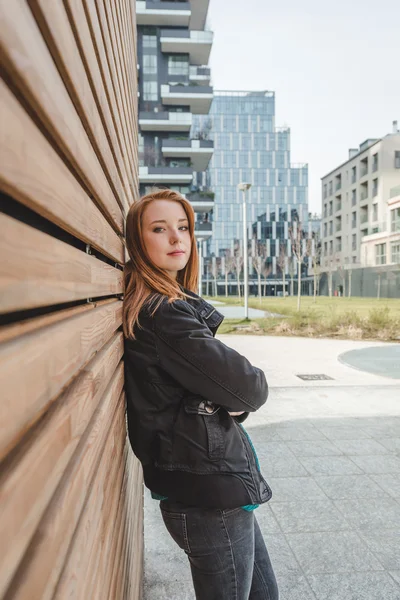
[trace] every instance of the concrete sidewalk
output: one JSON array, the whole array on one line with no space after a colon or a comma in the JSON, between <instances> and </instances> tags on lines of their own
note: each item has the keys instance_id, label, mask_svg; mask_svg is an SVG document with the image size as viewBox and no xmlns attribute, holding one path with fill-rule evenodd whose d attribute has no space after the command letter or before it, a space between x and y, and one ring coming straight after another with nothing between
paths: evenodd
<instances>
[{"instance_id":1,"label":"concrete sidewalk","mask_svg":"<svg viewBox=\"0 0 400 600\"><path fill-rule=\"evenodd\" d=\"M273 499L255 511L265 538L277 576L282 600L400 600L400 381L359 371L339 361L338 357L345 352L370 347L390 346L377 343L251 336L219 336L223 341L236 349L265 370L270 386L270 396L265 406L247 420L245 424L257 450L262 470L273 491ZM190 600L194 598L187 558L175 545L164 528L159 512L158 502L151 500L146 489L145 524L145 600ZM298 374L329 376L333 379L323 381L302 381Z\"/></svg>"}]
</instances>

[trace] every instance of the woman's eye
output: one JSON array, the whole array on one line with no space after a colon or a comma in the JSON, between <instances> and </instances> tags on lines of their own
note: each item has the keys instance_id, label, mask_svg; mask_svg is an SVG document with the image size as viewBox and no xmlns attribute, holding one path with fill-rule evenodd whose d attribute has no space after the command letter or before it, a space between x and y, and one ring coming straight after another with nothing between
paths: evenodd
<instances>
[{"instance_id":1,"label":"woman's eye","mask_svg":"<svg viewBox=\"0 0 400 600\"><path fill-rule=\"evenodd\" d=\"M157 229L156 227L153 231L157 233L163 230L163 228L159 227Z\"/></svg>"},{"instance_id":2,"label":"woman's eye","mask_svg":"<svg viewBox=\"0 0 400 600\"><path fill-rule=\"evenodd\" d=\"M179 228L182 229L186 231L187 229L188 231L188 227L187 226L183 226Z\"/></svg>"}]
</instances>

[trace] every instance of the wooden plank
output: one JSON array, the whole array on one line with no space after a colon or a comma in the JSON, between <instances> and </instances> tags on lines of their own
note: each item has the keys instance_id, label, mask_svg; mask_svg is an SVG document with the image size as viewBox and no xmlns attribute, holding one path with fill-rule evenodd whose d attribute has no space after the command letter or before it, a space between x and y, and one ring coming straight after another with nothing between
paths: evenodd
<instances>
[{"instance_id":1,"label":"wooden plank","mask_svg":"<svg viewBox=\"0 0 400 600\"><path fill-rule=\"evenodd\" d=\"M115 261L124 264L124 254L122 241L102 215L16 99L4 82L0 80L0 188L14 198L84 241Z\"/></svg>"},{"instance_id":2,"label":"wooden plank","mask_svg":"<svg viewBox=\"0 0 400 600\"><path fill-rule=\"evenodd\" d=\"M80 442L70 462L62 480L28 548L23 560L14 577L6 597L15 600L33 600L31 599L49 600L53 598L54 592L65 561L72 538L88 496L89 491L94 483L101 462L111 455L118 456L114 449L119 447L125 420L125 414L123 408L123 367L117 369L117 371L106 392L105 397Z\"/></svg>"},{"instance_id":3,"label":"wooden plank","mask_svg":"<svg viewBox=\"0 0 400 600\"><path fill-rule=\"evenodd\" d=\"M0 229L2 233L0 240L0 314L8 312L58 304L99 296L121 294L123 290L123 276L122 271L55 238L39 231L4 214L0 214Z\"/></svg>"},{"instance_id":4,"label":"wooden plank","mask_svg":"<svg viewBox=\"0 0 400 600\"><path fill-rule=\"evenodd\" d=\"M136 108L138 103L137 96L137 70L136 63L133 63L133 59L135 58L135 54L131 45L131 38L129 34L128 27L126 20L124 0L118 0L111 5L114 11L114 22L118 21L118 26L121 32L121 36L123 49L123 56L125 61L126 75L126 84L129 95L129 100L133 116L133 120L135 124L134 131L136 131L137 125L137 112Z\"/></svg>"},{"instance_id":5,"label":"wooden plank","mask_svg":"<svg viewBox=\"0 0 400 600\"><path fill-rule=\"evenodd\" d=\"M124 33L116 13L117 2L110 3L106 2L104 4L106 11L110 33L116 58L118 63L121 77L121 88L125 98L130 122L133 123L135 119L134 115L135 113L131 91L128 81L129 75L127 61L127 48L125 44Z\"/></svg>"},{"instance_id":6,"label":"wooden plank","mask_svg":"<svg viewBox=\"0 0 400 600\"><path fill-rule=\"evenodd\" d=\"M16 338L38 330L51 325L61 322L61 321L105 305L115 302L115 298L105 299L106 300L94 301L86 304L82 304L74 307L60 310L38 317L30 318L4 326L0 327L0 344L10 341Z\"/></svg>"},{"instance_id":7,"label":"wooden plank","mask_svg":"<svg viewBox=\"0 0 400 600\"><path fill-rule=\"evenodd\" d=\"M127 143L131 149L133 157L135 153L134 149L135 145L130 127L131 120L128 112L126 99L121 81L121 75L119 63L115 47L114 47L109 27L106 11L102 0L98 0L95 4L98 12L98 16L107 57L112 76L112 81L118 102L118 109L120 112L122 125L125 131ZM89 2L94 0L88 0Z\"/></svg>"},{"instance_id":8,"label":"wooden plank","mask_svg":"<svg viewBox=\"0 0 400 600\"><path fill-rule=\"evenodd\" d=\"M66 0L65 5L74 35L83 57L87 76L106 132L118 166L120 175L125 187L128 204L132 204L133 184L133 164L129 162L123 138L121 134L118 113L115 123L112 114L112 105L113 99L110 95L109 86L113 92L111 82L106 78L110 75L106 73L102 77L102 67L101 50L104 54L104 49L97 50L95 36L90 27L89 15L85 14L84 6L81 0Z\"/></svg>"},{"instance_id":9,"label":"wooden plank","mask_svg":"<svg viewBox=\"0 0 400 600\"><path fill-rule=\"evenodd\" d=\"M134 149L130 143L123 118L122 107L122 100L120 95L118 86L115 86L116 73L113 62L109 63L108 54L106 51L106 41L104 38L95 0L83 0L88 23L91 31L93 42L95 46L102 77L102 86L109 99L111 113L119 138L125 160L129 162L128 174L132 177L135 173L136 177L139 169L135 169L134 157L136 153L136 145ZM81 15L81 0L66 0L69 8L74 17L75 26L79 32L78 23L83 22L79 18ZM137 190L132 179L130 179L131 183L133 197L137 197ZM97 90L98 96L101 92L101 86ZM96 72L92 69L92 73Z\"/></svg>"},{"instance_id":10,"label":"wooden plank","mask_svg":"<svg viewBox=\"0 0 400 600\"><path fill-rule=\"evenodd\" d=\"M11 3L6 0L0 0L0 17L2 24L0 31L0 41L4 66L11 80L38 117L54 142L74 168L92 194L93 198L118 232L123 233L123 217L119 206L107 180L85 130L62 80L31 11L24 0L15 0ZM75 66L79 65L80 57L71 33L72 42L67 49ZM48 10L53 10L60 4L56 0L48 5ZM112 172L116 167L108 165ZM64 30L63 40L68 30Z\"/></svg>"},{"instance_id":11,"label":"wooden plank","mask_svg":"<svg viewBox=\"0 0 400 600\"><path fill-rule=\"evenodd\" d=\"M69 388L58 399L54 408L19 449L0 476L1 502L2 508L0 520L0 538L4 540L12 540L12 544L0 546L0 597L5 592L37 527L74 452L105 392L107 385L112 378L123 355L123 342L122 333L117 333L86 367Z\"/></svg>"},{"instance_id":12,"label":"wooden plank","mask_svg":"<svg viewBox=\"0 0 400 600\"><path fill-rule=\"evenodd\" d=\"M0 345L0 386L3 396L0 406L0 460L16 444L93 357L108 341L121 324L122 314L122 302L117 301L61 322L7 343ZM21 365L23 365L23 377L21 377Z\"/></svg>"},{"instance_id":13,"label":"wooden plank","mask_svg":"<svg viewBox=\"0 0 400 600\"><path fill-rule=\"evenodd\" d=\"M80 53L66 10L61 0L56 0L50 3L46 0L30 0L30 5L34 14L37 19L67 88L71 96L97 154L102 160L102 165L112 183L114 191L124 214L128 206L126 192L130 193L125 170L120 171L120 154L115 160L107 137Z\"/></svg>"},{"instance_id":14,"label":"wooden plank","mask_svg":"<svg viewBox=\"0 0 400 600\"><path fill-rule=\"evenodd\" d=\"M121 500L125 464L124 455L126 451L124 435L120 431L112 452L104 452L102 463L96 475L93 487L80 519L79 525L71 544L69 555L55 592L54 599L74 598L76 600L85 600L89 598L95 598L99 600L105 596L105 588L109 585L107 581L108 563L113 561L115 549L114 539L118 532L121 515L118 510ZM122 561L124 557L119 554L116 558Z\"/></svg>"}]
</instances>

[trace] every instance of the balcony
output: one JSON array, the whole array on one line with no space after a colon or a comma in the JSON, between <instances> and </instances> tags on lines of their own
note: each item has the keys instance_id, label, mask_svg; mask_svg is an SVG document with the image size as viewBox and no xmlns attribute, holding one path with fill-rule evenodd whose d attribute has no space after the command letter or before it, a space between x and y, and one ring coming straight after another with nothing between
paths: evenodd
<instances>
[{"instance_id":1,"label":"balcony","mask_svg":"<svg viewBox=\"0 0 400 600\"><path fill-rule=\"evenodd\" d=\"M209 5L210 0L196 0L191 2L191 11L190 28L194 30L201 30L205 28L206 21Z\"/></svg>"},{"instance_id":2,"label":"balcony","mask_svg":"<svg viewBox=\"0 0 400 600\"><path fill-rule=\"evenodd\" d=\"M361 225L367 222L368 222L368 213L364 213L366 214L361 214L360 219L360 223Z\"/></svg>"},{"instance_id":3,"label":"balcony","mask_svg":"<svg viewBox=\"0 0 400 600\"><path fill-rule=\"evenodd\" d=\"M169 30L161 30L161 50L165 53L182 53L189 54L190 63L193 65L204 65L208 63L213 41L213 32L209 31L200 31L167 29Z\"/></svg>"},{"instance_id":4,"label":"balcony","mask_svg":"<svg viewBox=\"0 0 400 600\"><path fill-rule=\"evenodd\" d=\"M181 105L190 107L190 112L194 114L208 114L210 109L213 97L213 88L207 86L161 85L161 96L163 104L168 106Z\"/></svg>"},{"instance_id":5,"label":"balcony","mask_svg":"<svg viewBox=\"0 0 400 600\"><path fill-rule=\"evenodd\" d=\"M368 200L368 190L362 190L360 196L360 202L362 202L366 200Z\"/></svg>"},{"instance_id":6,"label":"balcony","mask_svg":"<svg viewBox=\"0 0 400 600\"><path fill-rule=\"evenodd\" d=\"M211 77L211 68L204 66L190 66L189 78L191 82L193 82L198 85L202 85L209 86Z\"/></svg>"},{"instance_id":7,"label":"balcony","mask_svg":"<svg viewBox=\"0 0 400 600\"><path fill-rule=\"evenodd\" d=\"M212 223L210 222L196 222L195 225L195 236L198 240L200 239L205 240L212 236Z\"/></svg>"},{"instance_id":8,"label":"balcony","mask_svg":"<svg viewBox=\"0 0 400 600\"><path fill-rule=\"evenodd\" d=\"M190 201L195 212L207 212L211 211L214 207L214 192L194 192L192 193L186 194L186 198Z\"/></svg>"},{"instance_id":9,"label":"balcony","mask_svg":"<svg viewBox=\"0 0 400 600\"><path fill-rule=\"evenodd\" d=\"M364 163L360 168L360 179L368 174L368 165L364 165Z\"/></svg>"},{"instance_id":10,"label":"balcony","mask_svg":"<svg viewBox=\"0 0 400 600\"><path fill-rule=\"evenodd\" d=\"M137 0L136 5L136 19L137 25L180 27L188 27L191 19L191 6L190 2L172 2L141 0Z\"/></svg>"},{"instance_id":11,"label":"balcony","mask_svg":"<svg viewBox=\"0 0 400 600\"><path fill-rule=\"evenodd\" d=\"M162 153L164 157L184 158L189 157L192 163L193 170L199 172L206 170L214 152L214 145L213 141L203 140L183 140L165 139L162 143Z\"/></svg>"},{"instance_id":12,"label":"balcony","mask_svg":"<svg viewBox=\"0 0 400 600\"><path fill-rule=\"evenodd\" d=\"M189 132L192 126L192 114L189 112L139 112L139 126L142 131L166 131Z\"/></svg>"},{"instance_id":13,"label":"balcony","mask_svg":"<svg viewBox=\"0 0 400 600\"><path fill-rule=\"evenodd\" d=\"M162 183L169 184L191 184L193 177L193 167L147 167L141 166L139 169L139 180L141 184L158 184Z\"/></svg>"}]
</instances>

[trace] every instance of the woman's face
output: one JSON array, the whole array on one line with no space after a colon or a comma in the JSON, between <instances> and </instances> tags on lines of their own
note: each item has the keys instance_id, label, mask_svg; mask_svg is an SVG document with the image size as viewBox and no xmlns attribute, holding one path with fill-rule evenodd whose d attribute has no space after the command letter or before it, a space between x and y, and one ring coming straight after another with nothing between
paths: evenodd
<instances>
[{"instance_id":1,"label":"woman's face","mask_svg":"<svg viewBox=\"0 0 400 600\"><path fill-rule=\"evenodd\" d=\"M182 270L186 265L189 259L191 251L191 239L189 231L189 223L183 206L178 202L167 200L153 200L146 208L143 214L142 230L143 234L143 243L150 258L155 265L164 270L174 279L176 279L178 271Z\"/></svg>"}]
</instances>

